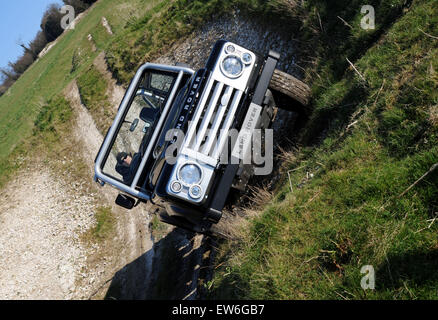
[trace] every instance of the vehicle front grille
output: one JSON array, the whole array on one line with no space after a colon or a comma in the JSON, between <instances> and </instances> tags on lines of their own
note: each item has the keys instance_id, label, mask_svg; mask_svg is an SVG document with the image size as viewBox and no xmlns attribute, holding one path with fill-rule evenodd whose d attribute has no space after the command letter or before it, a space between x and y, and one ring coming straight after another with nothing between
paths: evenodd
<instances>
[{"instance_id":1,"label":"vehicle front grille","mask_svg":"<svg viewBox=\"0 0 438 320\"><path fill-rule=\"evenodd\" d=\"M217 164L223 149L228 139L228 132L233 122L235 114L242 97L243 92L216 80L210 78L202 95L193 118L189 125L188 132L183 147L182 153L203 161L213 166Z\"/></svg>"}]
</instances>

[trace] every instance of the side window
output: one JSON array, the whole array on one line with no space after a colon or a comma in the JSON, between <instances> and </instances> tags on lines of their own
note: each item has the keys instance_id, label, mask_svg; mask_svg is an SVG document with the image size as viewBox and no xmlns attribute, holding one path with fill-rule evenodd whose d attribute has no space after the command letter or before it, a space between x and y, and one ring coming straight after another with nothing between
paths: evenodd
<instances>
[{"instance_id":1,"label":"side window","mask_svg":"<svg viewBox=\"0 0 438 320\"><path fill-rule=\"evenodd\" d=\"M165 92L169 91L173 78L170 76L163 74L152 74L151 77L151 87L154 89Z\"/></svg>"},{"instance_id":2,"label":"side window","mask_svg":"<svg viewBox=\"0 0 438 320\"><path fill-rule=\"evenodd\" d=\"M127 109L119 124L116 136L110 149L111 150L103 166L103 173L117 179L125 184L130 185L134 178L138 167L147 148L148 144L156 126L175 80L175 76L169 73L147 70L143 75Z\"/></svg>"}]
</instances>

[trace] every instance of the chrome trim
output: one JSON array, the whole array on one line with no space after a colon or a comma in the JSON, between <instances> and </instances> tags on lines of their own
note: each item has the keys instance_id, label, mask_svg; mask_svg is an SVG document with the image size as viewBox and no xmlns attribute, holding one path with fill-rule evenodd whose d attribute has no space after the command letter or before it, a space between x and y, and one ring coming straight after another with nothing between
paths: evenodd
<instances>
[{"instance_id":1,"label":"chrome trim","mask_svg":"<svg viewBox=\"0 0 438 320\"><path fill-rule=\"evenodd\" d=\"M233 46L235 45L230 44L226 44L228 45L224 46L225 48L225 52L229 54L233 54L236 50L237 49ZM228 49L232 48L232 50L230 50Z\"/></svg>"},{"instance_id":2,"label":"chrome trim","mask_svg":"<svg viewBox=\"0 0 438 320\"><path fill-rule=\"evenodd\" d=\"M176 193L178 193L182 190L183 186L181 182L176 180L175 180L171 182L171 190ZM179 184L180 187L177 191L174 187L175 184Z\"/></svg>"},{"instance_id":3,"label":"chrome trim","mask_svg":"<svg viewBox=\"0 0 438 320\"><path fill-rule=\"evenodd\" d=\"M221 130L221 134L218 140L217 144L213 150L212 154L213 158L219 158L225 144L228 138L228 132L232 124L233 119L234 121L234 116L237 110L237 108L243 94L243 92L242 91L238 91L235 95L229 111L224 121L224 124Z\"/></svg>"},{"instance_id":4,"label":"chrome trim","mask_svg":"<svg viewBox=\"0 0 438 320\"><path fill-rule=\"evenodd\" d=\"M205 153L210 154L210 152L214 142L217 135L217 132L221 123L229 102L232 94L233 93L233 89L231 87L227 86L225 90L224 94L222 97L221 103L217 111L217 113L212 125L211 129L206 142L205 143L202 150L202 153ZM226 101L222 101L224 97L227 97Z\"/></svg>"},{"instance_id":5,"label":"chrome trim","mask_svg":"<svg viewBox=\"0 0 438 320\"><path fill-rule=\"evenodd\" d=\"M242 59L243 63L247 65L251 63L253 59L253 58L250 54L246 53L243 53L242 55ZM245 61L244 56L247 55L248 55L250 59L249 61Z\"/></svg>"},{"instance_id":6,"label":"chrome trim","mask_svg":"<svg viewBox=\"0 0 438 320\"><path fill-rule=\"evenodd\" d=\"M117 114L103 143L95 162L95 174L94 179L102 184L107 183L126 193L138 198L146 200L150 200L150 194L144 193L136 189L135 186L138 181L139 177L149 155L151 148L160 132L161 126L167 116L168 110L173 102L173 99L180 84L183 74L193 75L195 70L183 67L170 66L150 63L144 63L137 71L133 79L120 104ZM138 169L133 183L129 186L107 175L102 172L102 163L107 153L116 132L119 124L123 117L131 97L134 93L143 73L146 69L178 73L178 75L171 93L168 98L166 105L161 116L158 124L159 128L155 130L151 138L151 141Z\"/></svg>"},{"instance_id":7,"label":"chrome trim","mask_svg":"<svg viewBox=\"0 0 438 320\"><path fill-rule=\"evenodd\" d=\"M154 129L154 132L148 144L147 148L131 185L131 188L135 189L136 186L141 175L150 153L155 144L156 140L158 136L161 132L161 128L164 122L169 110L171 105L172 105L174 96L176 95L179 84L181 82L183 75L182 69L179 73L174 86L169 96L166 104L160 117L159 121Z\"/></svg>"},{"instance_id":8,"label":"chrome trim","mask_svg":"<svg viewBox=\"0 0 438 320\"><path fill-rule=\"evenodd\" d=\"M241 90L236 90L230 86L226 86L223 91L224 84L220 83L216 83L214 91L209 102L207 101L202 101L202 105L204 106L208 103L206 107L201 107L201 103L196 111L194 119L190 122L189 132L182 146L182 154L187 155L195 159L206 163L214 167L218 164L219 158L228 136L228 132L230 128L243 94ZM200 116L205 108L205 112L197 133L195 131L200 119ZM210 79L209 89L213 87L214 80ZM216 114L209 129L214 111ZM205 138L206 140L202 146L201 145ZM221 90L223 90L222 96L220 96ZM205 94L208 100L209 94ZM219 98L221 100L218 107ZM215 144L218 135L217 143Z\"/></svg>"},{"instance_id":9,"label":"chrome trim","mask_svg":"<svg viewBox=\"0 0 438 320\"><path fill-rule=\"evenodd\" d=\"M215 87L214 90L212 98L209 103L205 112L199 129L195 139L195 144L192 149L196 151L198 151L205 135L212 116L217 104L224 85L223 83L218 82Z\"/></svg>"},{"instance_id":10,"label":"chrome trim","mask_svg":"<svg viewBox=\"0 0 438 320\"><path fill-rule=\"evenodd\" d=\"M216 61L216 63L207 81L192 119L189 125L185 139L182 144L182 148L172 172L166 188L169 194L181 199L194 203L201 203L206 199L218 165L224 146L228 140L229 132L239 105L242 99L244 93L248 86L248 82L255 65L256 59L255 54L250 51L231 42L226 42ZM170 185L171 181L177 179L177 173L182 165L191 162L197 162L202 169L203 173L203 179L199 184L201 188L201 195L198 199L191 198L187 186L179 193L172 192ZM225 58L229 56L237 56L240 60L243 53L248 53L252 58L250 62L246 64L242 62L243 70L239 77L231 78L224 74L222 67L222 63ZM227 52L227 47L232 44L235 49L232 53Z\"/></svg>"},{"instance_id":11,"label":"chrome trim","mask_svg":"<svg viewBox=\"0 0 438 320\"><path fill-rule=\"evenodd\" d=\"M196 125L198 122L203 110L205 104L209 96L210 91L214 81L211 81L211 75L209 78L206 86L199 101L200 101L197 107L194 117L193 117L186 136L185 140L184 145L188 145L191 144L192 140L193 140L196 129Z\"/></svg>"},{"instance_id":12,"label":"chrome trim","mask_svg":"<svg viewBox=\"0 0 438 320\"><path fill-rule=\"evenodd\" d=\"M175 165L166 187L167 193L183 200L198 204L201 203L205 200L212 181L214 177L214 167L202 162L196 163L201 168L202 172L202 179L198 183L191 185L187 185L183 183L183 187L181 191L177 193L173 191L171 187L171 183L176 180L180 182L182 181L177 179L177 172L180 167L188 163L192 163L194 159L183 155L177 158L177 162ZM190 189L194 185L199 185L201 188L201 193L199 197L195 198L191 197L189 193Z\"/></svg>"}]
</instances>

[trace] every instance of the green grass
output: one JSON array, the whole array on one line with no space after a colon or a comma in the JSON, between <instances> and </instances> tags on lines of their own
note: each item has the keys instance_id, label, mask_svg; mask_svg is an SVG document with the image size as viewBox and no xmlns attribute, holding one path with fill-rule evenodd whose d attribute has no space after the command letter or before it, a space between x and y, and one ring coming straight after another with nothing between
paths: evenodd
<instances>
[{"instance_id":1,"label":"green grass","mask_svg":"<svg viewBox=\"0 0 438 320\"><path fill-rule=\"evenodd\" d=\"M122 83L128 82L132 77L139 66L146 61L150 61L166 51L172 44L183 39L198 27L211 20L215 17L226 13L232 7L241 1L222 1L218 0L204 1L177 0L179 1L163 0L146 14L135 19L129 19L124 28L114 40L108 50L108 60L109 66L116 78Z\"/></svg>"},{"instance_id":2,"label":"green grass","mask_svg":"<svg viewBox=\"0 0 438 320\"><path fill-rule=\"evenodd\" d=\"M94 239L103 240L111 234L114 230L116 221L114 217L110 207L98 207L96 211L95 216L97 223L91 230L91 233Z\"/></svg>"},{"instance_id":3,"label":"green grass","mask_svg":"<svg viewBox=\"0 0 438 320\"><path fill-rule=\"evenodd\" d=\"M41 140L51 140L52 143L58 139L60 135L59 131L59 127L65 124L72 119L72 110L68 102L65 98L61 96L57 96L50 100L47 105L43 106L38 114L34 123L34 135L40 135Z\"/></svg>"},{"instance_id":4,"label":"green grass","mask_svg":"<svg viewBox=\"0 0 438 320\"><path fill-rule=\"evenodd\" d=\"M214 279L214 285L210 292L210 298L279 299L438 299L438 278L434 272L438 267L438 243L436 218L438 213L438 171L429 175L401 198L400 194L438 162L437 126L433 116L438 100L437 94L438 80L435 71L438 66L436 41L419 30L437 36L438 9L433 1L416 1L394 22L394 14L388 12L388 19L382 19L382 28L386 30L377 41L362 42L369 37L354 29L347 32L345 42L327 44L327 51L317 54L318 65L308 68L308 74L320 74L312 84L315 110L302 137L302 143L313 142L313 146L302 147L295 155L296 161L286 164L286 169L302 168L290 173L294 192L290 191L289 182L285 176L274 199L251 224L251 229L243 232L245 237L237 243L225 243L221 248L219 262L223 264ZM372 265L376 273L375 290L363 290L360 285L363 276L360 272L363 265ZM326 8L322 3L315 1L315 7L323 19L328 9L335 16L340 15L351 25L357 24L357 18L335 7ZM341 52L362 52L352 61L365 78L366 82L344 64L346 54L332 55ZM331 28L338 29L332 20L326 27L328 33ZM314 173L313 179L305 179L307 172ZM324 37L318 34L316 38L324 43ZM358 121L347 130L347 124Z\"/></svg>"},{"instance_id":5,"label":"green grass","mask_svg":"<svg viewBox=\"0 0 438 320\"><path fill-rule=\"evenodd\" d=\"M85 72L77 78L77 82L82 102L86 106L93 118L99 131L104 135L114 119L116 112L113 106L109 103L107 94L108 88L108 84L106 80L93 64Z\"/></svg>"},{"instance_id":6,"label":"green grass","mask_svg":"<svg viewBox=\"0 0 438 320\"><path fill-rule=\"evenodd\" d=\"M154 237L155 241L157 241L161 239L167 235L169 230L169 225L162 222L158 219L157 215L153 215L152 219L150 223L150 228L152 237Z\"/></svg>"},{"instance_id":7,"label":"green grass","mask_svg":"<svg viewBox=\"0 0 438 320\"><path fill-rule=\"evenodd\" d=\"M25 156L31 149L36 154L44 154L48 151L53 151L57 148L61 138L69 129L68 123L72 120L72 110L67 100L62 96L55 96L42 106L34 122L32 132L28 139L18 146L10 153L8 158L1 160L0 165L2 174L0 177L0 186L4 185L16 170L20 168L26 161ZM43 148L47 151L41 152Z\"/></svg>"}]
</instances>

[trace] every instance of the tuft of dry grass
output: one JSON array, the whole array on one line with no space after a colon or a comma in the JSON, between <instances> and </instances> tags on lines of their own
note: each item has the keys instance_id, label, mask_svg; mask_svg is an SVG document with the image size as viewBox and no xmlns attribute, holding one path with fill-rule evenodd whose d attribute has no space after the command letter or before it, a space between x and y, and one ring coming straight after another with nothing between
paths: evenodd
<instances>
[{"instance_id":1,"label":"tuft of dry grass","mask_svg":"<svg viewBox=\"0 0 438 320\"><path fill-rule=\"evenodd\" d=\"M297 160L297 155L299 151L295 148L294 148L291 150L287 150L283 148L280 146L278 146L279 151L277 156L279 160L281 160L282 163L287 164L291 164L296 162Z\"/></svg>"},{"instance_id":2,"label":"tuft of dry grass","mask_svg":"<svg viewBox=\"0 0 438 320\"><path fill-rule=\"evenodd\" d=\"M438 126L438 105L434 105L436 106L432 106L429 110L429 122L434 126Z\"/></svg>"},{"instance_id":3,"label":"tuft of dry grass","mask_svg":"<svg viewBox=\"0 0 438 320\"><path fill-rule=\"evenodd\" d=\"M270 191L268 187L264 185L265 186L248 186L249 194L242 199L242 203L238 204L230 209L224 209L223 217L218 224L213 227L213 230L218 232L232 241L235 240L243 240L245 237L249 228L250 221L255 218L261 215L263 208L273 200L274 195L272 191Z\"/></svg>"}]
</instances>

